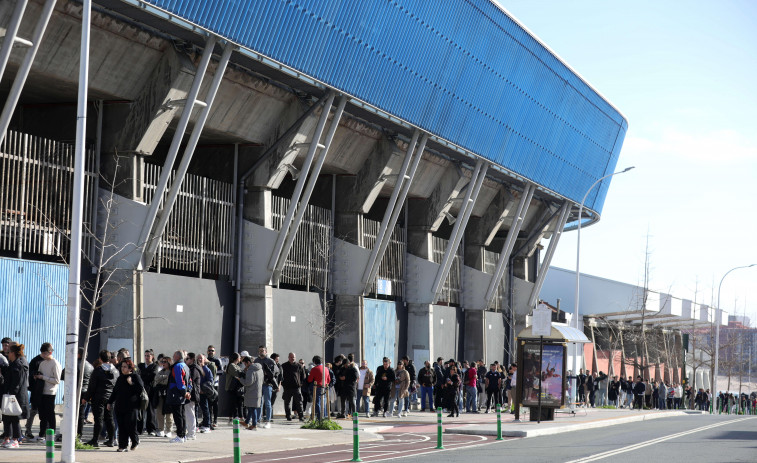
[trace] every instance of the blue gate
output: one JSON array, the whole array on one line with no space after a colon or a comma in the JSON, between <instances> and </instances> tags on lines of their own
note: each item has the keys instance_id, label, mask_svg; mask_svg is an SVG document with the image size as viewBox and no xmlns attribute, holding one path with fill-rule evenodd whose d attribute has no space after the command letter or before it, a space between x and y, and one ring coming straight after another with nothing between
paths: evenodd
<instances>
[{"instance_id":1,"label":"blue gate","mask_svg":"<svg viewBox=\"0 0 757 463\"><path fill-rule=\"evenodd\" d=\"M65 337L67 302L68 266L64 265L4 258L0 258L0 305L2 312L0 319L0 337L10 337L15 341L25 345L25 353L29 361L38 354L41 344L48 341L53 345L55 358L64 366L65 360ZM62 403L63 389L62 384L58 392L57 402Z\"/></svg>"},{"instance_id":2,"label":"blue gate","mask_svg":"<svg viewBox=\"0 0 757 463\"><path fill-rule=\"evenodd\" d=\"M365 357L369 366L373 371L381 364L383 356L392 359L392 365L394 368L396 361L396 330L397 324L396 303L392 301L377 300L364 298L365 342Z\"/></svg>"}]
</instances>

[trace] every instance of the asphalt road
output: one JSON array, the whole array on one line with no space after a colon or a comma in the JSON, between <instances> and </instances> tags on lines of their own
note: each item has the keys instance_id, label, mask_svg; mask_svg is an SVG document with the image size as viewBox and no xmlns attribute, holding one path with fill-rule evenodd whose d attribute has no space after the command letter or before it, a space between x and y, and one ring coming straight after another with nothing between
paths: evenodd
<instances>
[{"instance_id":1,"label":"asphalt road","mask_svg":"<svg viewBox=\"0 0 757 463\"><path fill-rule=\"evenodd\" d=\"M464 449L464 456L460 455L460 449L430 456L426 455L415 458L417 462L460 462L462 457L466 461L490 461L525 462L529 463L546 462L586 463L596 461L668 462L683 461L700 463L713 462L757 462L757 417L687 415L625 424L596 429L525 439L516 439Z\"/></svg>"}]
</instances>

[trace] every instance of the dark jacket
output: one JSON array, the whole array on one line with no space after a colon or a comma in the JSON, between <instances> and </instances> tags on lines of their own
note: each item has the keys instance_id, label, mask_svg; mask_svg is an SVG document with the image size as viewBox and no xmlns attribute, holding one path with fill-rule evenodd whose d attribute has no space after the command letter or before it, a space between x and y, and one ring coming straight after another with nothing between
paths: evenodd
<instances>
[{"instance_id":1,"label":"dark jacket","mask_svg":"<svg viewBox=\"0 0 757 463\"><path fill-rule=\"evenodd\" d=\"M88 387L94 367L93 368L92 364L85 360L84 363L84 368L77 368L77 389L80 379L82 382L81 397L84 397ZM65 380L65 368L62 369L61 376L61 380ZM76 360L80 363L81 359ZM83 379L81 378L83 373Z\"/></svg>"},{"instance_id":2,"label":"dark jacket","mask_svg":"<svg viewBox=\"0 0 757 463\"><path fill-rule=\"evenodd\" d=\"M191 364L193 365L189 365L190 376L192 384L191 396L190 400L193 402L199 402L200 396L200 386L202 381L203 373L196 363Z\"/></svg>"},{"instance_id":3,"label":"dark jacket","mask_svg":"<svg viewBox=\"0 0 757 463\"><path fill-rule=\"evenodd\" d=\"M150 394L152 389L152 385L158 370L158 364L154 362L149 365L141 362L138 366L139 374L141 378L144 385L146 391Z\"/></svg>"},{"instance_id":4,"label":"dark jacket","mask_svg":"<svg viewBox=\"0 0 757 463\"><path fill-rule=\"evenodd\" d=\"M40 355L36 355L29 363L29 373L28 386L31 397L30 398L30 402L36 407L36 406L41 398L44 381L35 379L34 377L38 371L40 363L45 359Z\"/></svg>"},{"instance_id":5,"label":"dark jacket","mask_svg":"<svg viewBox=\"0 0 757 463\"><path fill-rule=\"evenodd\" d=\"M132 373L130 374L123 374L118 377L112 393L108 403L115 403L117 409L124 410L128 408L136 409L140 407L140 397L142 389L144 385L138 373ZM128 378L131 378L132 384L128 384Z\"/></svg>"},{"instance_id":6,"label":"dark jacket","mask_svg":"<svg viewBox=\"0 0 757 463\"><path fill-rule=\"evenodd\" d=\"M433 387L436 382L436 374L433 368L427 367L422 368L418 374L418 381L421 386L428 387Z\"/></svg>"},{"instance_id":7,"label":"dark jacket","mask_svg":"<svg viewBox=\"0 0 757 463\"><path fill-rule=\"evenodd\" d=\"M645 393L646 387L644 383L645 382L638 382L633 384L633 393L637 395L644 395Z\"/></svg>"},{"instance_id":8,"label":"dark jacket","mask_svg":"<svg viewBox=\"0 0 757 463\"><path fill-rule=\"evenodd\" d=\"M296 362L294 363L286 362L281 364L282 376L282 381L281 383L284 388L300 388L306 381L305 371L303 366Z\"/></svg>"},{"instance_id":9,"label":"dark jacket","mask_svg":"<svg viewBox=\"0 0 757 463\"><path fill-rule=\"evenodd\" d=\"M3 393L6 394L14 395L22 410L22 414L20 418L24 419L28 418L28 412L29 406L27 390L28 390L28 378L29 366L25 357L21 356L11 363L5 369L3 377L4 380Z\"/></svg>"},{"instance_id":10,"label":"dark jacket","mask_svg":"<svg viewBox=\"0 0 757 463\"><path fill-rule=\"evenodd\" d=\"M278 385L277 379L278 377L278 369L275 362L269 357L256 357L254 362L262 365L263 369L264 379L264 384L272 387L277 389Z\"/></svg>"},{"instance_id":11,"label":"dark jacket","mask_svg":"<svg viewBox=\"0 0 757 463\"><path fill-rule=\"evenodd\" d=\"M375 383L377 390L381 390L384 391L389 390L393 387L396 376L394 370L390 367L386 368L382 365L377 367L375 375Z\"/></svg>"},{"instance_id":12,"label":"dark jacket","mask_svg":"<svg viewBox=\"0 0 757 463\"><path fill-rule=\"evenodd\" d=\"M89 385L86 392L83 396L90 402L95 403L107 402L111 397L116 381L116 376L115 368L112 364L108 363L95 368L90 378Z\"/></svg>"}]
</instances>

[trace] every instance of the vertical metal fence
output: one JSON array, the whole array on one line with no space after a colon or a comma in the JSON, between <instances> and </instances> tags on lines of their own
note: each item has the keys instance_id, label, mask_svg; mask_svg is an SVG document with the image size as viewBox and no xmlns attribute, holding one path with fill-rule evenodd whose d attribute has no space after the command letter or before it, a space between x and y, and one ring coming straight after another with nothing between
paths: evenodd
<instances>
[{"instance_id":1,"label":"vertical metal fence","mask_svg":"<svg viewBox=\"0 0 757 463\"><path fill-rule=\"evenodd\" d=\"M328 266L330 258L332 231L332 215L329 209L308 205L282 272L280 283L292 284L305 287L308 291L313 290L323 290L329 288L329 277ZM283 221L290 203L290 199L277 196L272 197L272 210L273 228L277 230L281 229Z\"/></svg>"},{"instance_id":2,"label":"vertical metal fence","mask_svg":"<svg viewBox=\"0 0 757 463\"><path fill-rule=\"evenodd\" d=\"M371 284L369 293L393 296L399 299L403 299L405 294L405 282L404 278L405 258L407 243L407 234L405 229L397 225L392 232L389 244L379 266L375 279ZM368 219L361 215L359 221L360 230L358 236L360 246L371 250L376 244L376 239L380 226L380 222Z\"/></svg>"},{"instance_id":3,"label":"vertical metal fence","mask_svg":"<svg viewBox=\"0 0 757 463\"><path fill-rule=\"evenodd\" d=\"M22 258L25 254L54 256L61 261L68 261L70 252L71 216L73 192L75 145L69 144L10 130L0 146L0 251L15 252L15 257ZM84 226L82 248L87 256L91 251L96 195L95 152L90 148L85 151Z\"/></svg>"},{"instance_id":4,"label":"vertical metal fence","mask_svg":"<svg viewBox=\"0 0 757 463\"><path fill-rule=\"evenodd\" d=\"M178 196L152 264L158 272L166 269L213 279L227 278L231 275L233 262L233 230L234 218L233 185L231 184L191 174L186 174ZM145 163L144 198L147 203L153 200L162 167ZM173 183L175 175L172 171L168 186Z\"/></svg>"},{"instance_id":5,"label":"vertical metal fence","mask_svg":"<svg viewBox=\"0 0 757 463\"><path fill-rule=\"evenodd\" d=\"M462 269L463 260L462 251L462 241L456 250L449 273L443 285L438 301L458 305L461 303ZM448 240L434 236L432 236L432 252L433 262L440 264L442 260L447 246Z\"/></svg>"}]
</instances>

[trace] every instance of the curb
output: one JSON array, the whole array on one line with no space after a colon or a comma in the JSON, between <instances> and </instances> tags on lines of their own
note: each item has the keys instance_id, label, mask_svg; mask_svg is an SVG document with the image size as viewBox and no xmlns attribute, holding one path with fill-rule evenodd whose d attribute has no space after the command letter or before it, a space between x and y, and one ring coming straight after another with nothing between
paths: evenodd
<instances>
[{"instance_id":1,"label":"curb","mask_svg":"<svg viewBox=\"0 0 757 463\"><path fill-rule=\"evenodd\" d=\"M648 414L617 418L611 418L596 420L589 422L570 424L562 426L555 426L543 428L524 430L511 430L503 429L501 434L505 437L518 437L522 438L544 436L557 434L574 431L599 428L603 427L647 420L687 415L682 411L674 411L655 414ZM475 425L469 427L451 428L445 429L445 433L454 434L468 434L473 435L496 436L496 429L480 428Z\"/></svg>"}]
</instances>

